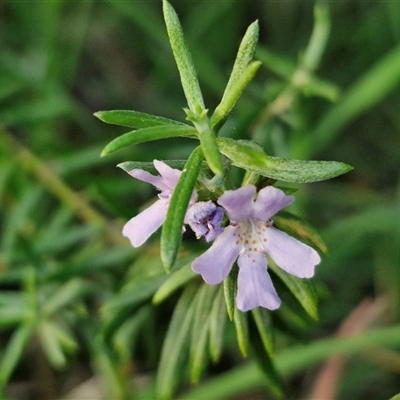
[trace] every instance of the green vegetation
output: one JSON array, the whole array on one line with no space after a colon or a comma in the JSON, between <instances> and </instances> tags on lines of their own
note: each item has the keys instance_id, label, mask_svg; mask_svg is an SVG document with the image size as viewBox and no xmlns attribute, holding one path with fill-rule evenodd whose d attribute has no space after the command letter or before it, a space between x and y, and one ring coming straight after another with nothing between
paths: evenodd
<instances>
[{"instance_id":1,"label":"green vegetation","mask_svg":"<svg viewBox=\"0 0 400 400\"><path fill-rule=\"evenodd\" d=\"M249 396L271 399L330 398L330 388L338 399L395 399L400 390L400 160L400 2L347 2L199 1L81 1L25 2L6 0L0 5L0 390L4 399L63 399L74 389L83 398L84 387L97 391L99 399L232 399ZM323 259L311 281L294 278L271 264L271 275L283 304L276 312L259 308L245 314L235 310L235 274L219 286L208 286L190 269L191 261L207 248L203 240L197 241L188 231L181 239L182 206L187 203L197 177L204 189L218 194L229 163L231 181L258 184L266 177L297 198L290 212L278 214L274 224L319 249ZM164 226L141 247L133 248L121 232L124 223L154 201L155 190L125 173L135 167L152 171L154 159L165 160L174 168L185 169ZM209 166L208 177L201 167Z\"/></svg>"}]
</instances>

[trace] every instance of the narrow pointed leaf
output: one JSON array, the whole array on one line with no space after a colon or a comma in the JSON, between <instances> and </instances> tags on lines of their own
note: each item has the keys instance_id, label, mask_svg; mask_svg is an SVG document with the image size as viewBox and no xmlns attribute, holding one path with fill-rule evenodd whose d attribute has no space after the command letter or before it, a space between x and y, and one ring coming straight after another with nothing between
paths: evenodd
<instances>
[{"instance_id":1,"label":"narrow pointed leaf","mask_svg":"<svg viewBox=\"0 0 400 400\"><path fill-rule=\"evenodd\" d=\"M152 297L156 291L165 281L168 277L164 274L151 277L145 277L136 279L133 284L129 285L129 290L125 290L114 296L103 306L102 311L105 317L113 317L120 310L127 307L134 308L146 300Z\"/></svg>"},{"instance_id":2,"label":"narrow pointed leaf","mask_svg":"<svg viewBox=\"0 0 400 400\"><path fill-rule=\"evenodd\" d=\"M230 86L225 92L220 104L216 108L211 118L211 126L220 128L220 122L225 120L231 111L242 94L244 90L254 77L256 73L261 65L261 62L255 61L248 65L239 77Z\"/></svg>"},{"instance_id":3,"label":"narrow pointed leaf","mask_svg":"<svg viewBox=\"0 0 400 400\"><path fill-rule=\"evenodd\" d=\"M46 303L43 308L43 312L47 315L50 315L55 313L63 307L64 307L79 299L87 293L89 288L88 283L82 280L78 279L71 279L54 293L53 295L46 300Z\"/></svg>"},{"instance_id":4,"label":"narrow pointed leaf","mask_svg":"<svg viewBox=\"0 0 400 400\"><path fill-rule=\"evenodd\" d=\"M62 346L57 336L54 331L52 324L48 321L43 321L38 328L38 332L41 344L42 347L51 365L56 368L60 368L66 365L66 357L63 351Z\"/></svg>"},{"instance_id":5,"label":"narrow pointed leaf","mask_svg":"<svg viewBox=\"0 0 400 400\"><path fill-rule=\"evenodd\" d=\"M210 315L209 325L210 337L210 354L213 362L219 361L222 352L224 341L224 334L226 323L227 317L227 313L224 298L224 290L222 284L218 289L218 291L213 303Z\"/></svg>"},{"instance_id":6,"label":"narrow pointed leaf","mask_svg":"<svg viewBox=\"0 0 400 400\"><path fill-rule=\"evenodd\" d=\"M235 325L238 344L243 357L247 357L249 352L249 330L248 325L247 314L237 309L236 308L234 316L234 321Z\"/></svg>"},{"instance_id":7,"label":"narrow pointed leaf","mask_svg":"<svg viewBox=\"0 0 400 400\"><path fill-rule=\"evenodd\" d=\"M168 1L163 0L163 7L164 17L171 46L179 72L183 89L190 109L196 114L205 109L204 103L197 77L196 71L190 54L185 42L182 29L177 15L175 11Z\"/></svg>"},{"instance_id":8,"label":"narrow pointed leaf","mask_svg":"<svg viewBox=\"0 0 400 400\"><path fill-rule=\"evenodd\" d=\"M112 337L114 347L120 356L124 361L129 362L133 348L136 342L136 338L141 329L143 329L151 314L152 308L148 303L139 309L120 326L116 332Z\"/></svg>"},{"instance_id":9,"label":"narrow pointed leaf","mask_svg":"<svg viewBox=\"0 0 400 400\"><path fill-rule=\"evenodd\" d=\"M298 301L302 307L313 320L318 320L317 297L313 286L310 280L298 278L292 275L287 273L280 268L276 266L273 262L269 262L269 267L283 282Z\"/></svg>"},{"instance_id":10,"label":"narrow pointed leaf","mask_svg":"<svg viewBox=\"0 0 400 400\"><path fill-rule=\"evenodd\" d=\"M306 70L313 71L317 69L320 63L329 36L331 24L330 24L328 4L320 2L315 4L314 9L314 25L312 34L308 44L301 58L301 64Z\"/></svg>"},{"instance_id":11,"label":"narrow pointed leaf","mask_svg":"<svg viewBox=\"0 0 400 400\"><path fill-rule=\"evenodd\" d=\"M312 132L308 135L302 138L302 141L297 144L296 151L300 154L315 154L320 152L329 146L344 129L345 126L362 114L384 99L389 93L397 88L400 82L400 46L399 44L383 56L356 81L341 97L341 101L334 105L319 122Z\"/></svg>"},{"instance_id":12,"label":"narrow pointed leaf","mask_svg":"<svg viewBox=\"0 0 400 400\"><path fill-rule=\"evenodd\" d=\"M278 372L286 378L292 377L296 373L302 372L306 369L316 365L335 355L344 355L347 357L361 353L370 348L376 346L391 346L398 347L400 334L400 325L387 327L365 331L358 335L346 338L342 337L337 337L320 340L315 340L306 345L302 344L294 346L289 346L276 355L276 359L275 364ZM210 379L202 384L187 391L176 399L178 400L209 399L212 392L213 398L220 399L234 398L238 393L247 390L254 390L254 388L262 388L265 383L265 378L260 372L258 366L254 363L246 363Z\"/></svg>"},{"instance_id":13,"label":"narrow pointed leaf","mask_svg":"<svg viewBox=\"0 0 400 400\"><path fill-rule=\"evenodd\" d=\"M250 343L250 347L252 356L255 360L263 373L265 383L275 398L282 398L284 393L283 392L283 385L282 380L277 371L272 361L269 353L265 351L265 347L261 338L258 334L257 330L251 329Z\"/></svg>"},{"instance_id":14,"label":"narrow pointed leaf","mask_svg":"<svg viewBox=\"0 0 400 400\"><path fill-rule=\"evenodd\" d=\"M235 312L236 312L236 307L235 303L237 290L237 279L238 271L236 266L234 266L231 272L224 280L223 284L225 301L228 315L230 320L233 321Z\"/></svg>"},{"instance_id":15,"label":"narrow pointed leaf","mask_svg":"<svg viewBox=\"0 0 400 400\"><path fill-rule=\"evenodd\" d=\"M286 159L275 157L267 156L261 146L249 141L243 140L235 140L228 138L218 138L217 141L221 153L231 160L233 165L264 176L274 179L289 182L302 183L319 181L329 179L345 173L349 171L353 168L347 164L333 161L311 161Z\"/></svg>"},{"instance_id":16,"label":"narrow pointed leaf","mask_svg":"<svg viewBox=\"0 0 400 400\"><path fill-rule=\"evenodd\" d=\"M270 157L270 165L267 171L264 172L265 176L281 181L299 183L305 183L321 181L333 178L351 171L353 167L343 162L331 161L310 161L302 160L286 159L275 157Z\"/></svg>"},{"instance_id":17,"label":"narrow pointed leaf","mask_svg":"<svg viewBox=\"0 0 400 400\"><path fill-rule=\"evenodd\" d=\"M23 353L32 334L34 330L35 326L35 321L30 322L22 324L16 329L11 338L8 342L6 349L2 353L0 364L0 388L4 388L21 358Z\"/></svg>"},{"instance_id":18,"label":"narrow pointed leaf","mask_svg":"<svg viewBox=\"0 0 400 400\"><path fill-rule=\"evenodd\" d=\"M285 79L290 80L292 76L296 70L296 65L290 60L283 57L264 47L258 47L256 53L256 57L261 60L262 63L269 69L275 73L279 76Z\"/></svg>"},{"instance_id":19,"label":"narrow pointed leaf","mask_svg":"<svg viewBox=\"0 0 400 400\"><path fill-rule=\"evenodd\" d=\"M240 96L244 89L253 77L260 64L249 65L253 57L258 39L258 31L259 33L258 21L254 21L248 28L241 42L231 74L220 104L218 105L211 118L211 125L214 127L226 118Z\"/></svg>"},{"instance_id":20,"label":"narrow pointed leaf","mask_svg":"<svg viewBox=\"0 0 400 400\"><path fill-rule=\"evenodd\" d=\"M93 114L103 122L114 125L118 125L132 128L137 129L159 126L171 125L178 126L185 126L185 124L181 122L158 116L148 114L131 110L112 110L108 111L99 111Z\"/></svg>"},{"instance_id":21,"label":"narrow pointed leaf","mask_svg":"<svg viewBox=\"0 0 400 400\"><path fill-rule=\"evenodd\" d=\"M328 252L327 246L326 245L317 231L317 230L305 221L298 217L290 213L282 211L273 217L274 223L276 223L279 228L284 230L289 233L294 235L301 239L306 240L310 242L325 254Z\"/></svg>"},{"instance_id":22,"label":"narrow pointed leaf","mask_svg":"<svg viewBox=\"0 0 400 400\"><path fill-rule=\"evenodd\" d=\"M25 320L29 312L26 306L26 301L23 295L19 292L13 292L9 291L0 293L0 328L16 325Z\"/></svg>"},{"instance_id":23,"label":"narrow pointed leaf","mask_svg":"<svg viewBox=\"0 0 400 400\"><path fill-rule=\"evenodd\" d=\"M166 299L179 288L184 285L189 281L194 278L199 276L191 268L191 262L177 271L171 274L167 281L163 283L154 295L152 300L154 304L158 304Z\"/></svg>"},{"instance_id":24,"label":"narrow pointed leaf","mask_svg":"<svg viewBox=\"0 0 400 400\"><path fill-rule=\"evenodd\" d=\"M274 353L274 342L273 327L271 319L270 311L265 309L261 307L257 307L251 311L253 318L266 353L268 353L271 358Z\"/></svg>"},{"instance_id":25,"label":"narrow pointed leaf","mask_svg":"<svg viewBox=\"0 0 400 400\"><path fill-rule=\"evenodd\" d=\"M123 148L140 143L174 137L190 137L192 138L196 136L196 130L192 127L183 124L181 125L162 125L140 129L128 132L120 136L113 140L105 146L101 153L101 156L105 156Z\"/></svg>"},{"instance_id":26,"label":"narrow pointed leaf","mask_svg":"<svg viewBox=\"0 0 400 400\"><path fill-rule=\"evenodd\" d=\"M258 41L259 29L258 21L256 20L248 27L244 36L240 44L233 68L226 89L225 93L229 91L235 83L241 76L252 60L256 47Z\"/></svg>"},{"instance_id":27,"label":"narrow pointed leaf","mask_svg":"<svg viewBox=\"0 0 400 400\"><path fill-rule=\"evenodd\" d=\"M161 259L167 271L170 270L175 261L181 240L183 223L189 202L193 192L203 159L203 155L200 147L197 147L192 153L187 162L174 191L171 197L170 204L167 213L166 219L163 225L161 237Z\"/></svg>"},{"instance_id":28,"label":"narrow pointed leaf","mask_svg":"<svg viewBox=\"0 0 400 400\"><path fill-rule=\"evenodd\" d=\"M269 162L269 158L264 151L261 146L253 142L245 140L236 140L228 138L218 138L217 143L222 154L223 154L232 161L232 164L252 172L259 173L258 171L262 171L267 170L270 164Z\"/></svg>"},{"instance_id":29,"label":"narrow pointed leaf","mask_svg":"<svg viewBox=\"0 0 400 400\"><path fill-rule=\"evenodd\" d=\"M185 356L189 343L189 334L194 314L193 298L197 289L196 285L189 285L181 296L175 308L164 342L161 354L161 359L158 366L156 381L157 391L158 395L157 398L164 399L171 399L174 391L182 374L182 369L184 368Z\"/></svg>"},{"instance_id":30,"label":"narrow pointed leaf","mask_svg":"<svg viewBox=\"0 0 400 400\"><path fill-rule=\"evenodd\" d=\"M191 338L190 355L190 372L191 382L195 383L199 382L201 375L205 368L208 361L208 354L207 349L209 329L209 325L210 321L209 318L214 297L218 288L207 284L202 284L196 294L196 298L194 299L195 309L192 332Z\"/></svg>"}]
</instances>

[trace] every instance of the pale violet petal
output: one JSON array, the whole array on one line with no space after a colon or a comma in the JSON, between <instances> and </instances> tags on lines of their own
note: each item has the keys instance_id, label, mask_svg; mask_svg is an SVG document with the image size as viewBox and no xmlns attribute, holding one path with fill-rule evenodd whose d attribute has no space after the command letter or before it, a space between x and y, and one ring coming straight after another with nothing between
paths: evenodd
<instances>
[{"instance_id":1,"label":"pale violet petal","mask_svg":"<svg viewBox=\"0 0 400 400\"><path fill-rule=\"evenodd\" d=\"M159 176L155 176L146 171L139 169L134 169L128 172L128 174L137 179L151 184L161 191L169 190L169 188L164 182L163 178Z\"/></svg>"},{"instance_id":2,"label":"pale violet petal","mask_svg":"<svg viewBox=\"0 0 400 400\"><path fill-rule=\"evenodd\" d=\"M260 306L272 310L276 309L280 306L281 302L276 292L271 279L267 271L267 263L265 255L260 252L245 253L245 254L239 257L238 262L239 267L238 282L238 291L236 301L238 309L244 312Z\"/></svg>"},{"instance_id":3,"label":"pale violet petal","mask_svg":"<svg viewBox=\"0 0 400 400\"><path fill-rule=\"evenodd\" d=\"M259 191L257 198L254 205L254 218L265 221L269 219L279 211L285 207L293 203L295 199L293 196L288 196L281 190L271 186L267 186Z\"/></svg>"},{"instance_id":4,"label":"pale violet petal","mask_svg":"<svg viewBox=\"0 0 400 400\"><path fill-rule=\"evenodd\" d=\"M314 274L315 266L320 263L321 259L316 250L283 232L270 226L268 229L268 241L264 247L269 255L280 268L291 274L300 278L311 278Z\"/></svg>"},{"instance_id":5,"label":"pale violet petal","mask_svg":"<svg viewBox=\"0 0 400 400\"><path fill-rule=\"evenodd\" d=\"M163 162L158 160L154 160L153 163L155 167L160 174L163 179L164 182L172 192L173 188L174 189L178 181L181 174L181 171L176 169L171 168L170 166Z\"/></svg>"},{"instance_id":6,"label":"pale violet petal","mask_svg":"<svg viewBox=\"0 0 400 400\"><path fill-rule=\"evenodd\" d=\"M229 273L233 265L241 250L241 246L236 243L235 227L229 225L216 239L207 251L193 261L192 268L196 273L201 274L205 282L212 285L221 283Z\"/></svg>"},{"instance_id":7,"label":"pale violet petal","mask_svg":"<svg viewBox=\"0 0 400 400\"><path fill-rule=\"evenodd\" d=\"M235 190L229 190L224 193L217 201L220 205L224 207L232 223L233 222L238 222L242 220L250 218L253 216L254 198L256 191L255 186L251 185L246 186Z\"/></svg>"},{"instance_id":8,"label":"pale violet petal","mask_svg":"<svg viewBox=\"0 0 400 400\"><path fill-rule=\"evenodd\" d=\"M156 169L157 169L161 176L165 185L167 186L170 193L166 193L169 195L173 192L176 186L181 175L182 171L172 168L163 162L158 160L154 160L153 163ZM197 194L196 190L193 190L191 197L189 201L189 206L193 205L197 199Z\"/></svg>"},{"instance_id":9,"label":"pale violet petal","mask_svg":"<svg viewBox=\"0 0 400 400\"><path fill-rule=\"evenodd\" d=\"M165 219L169 202L165 200L158 200L156 202L126 223L123 228L123 236L128 237L133 247L137 247L143 244L149 237L152 234L162 225Z\"/></svg>"}]
</instances>

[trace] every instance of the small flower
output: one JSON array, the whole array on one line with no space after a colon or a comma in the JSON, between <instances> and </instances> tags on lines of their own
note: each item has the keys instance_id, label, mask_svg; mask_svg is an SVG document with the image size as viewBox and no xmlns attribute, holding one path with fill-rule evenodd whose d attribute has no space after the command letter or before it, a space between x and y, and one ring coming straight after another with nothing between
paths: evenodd
<instances>
[{"instance_id":1,"label":"small flower","mask_svg":"<svg viewBox=\"0 0 400 400\"><path fill-rule=\"evenodd\" d=\"M208 284L217 284L222 282L228 275L236 259L239 267L237 301L237 306L242 312L261 306L272 310L278 308L281 302L274 288L270 277L267 271L267 261L265 254L269 255L280 268L293 275L302 278L309 278L313 276L315 265L319 264L321 258L315 250L283 232L273 227L270 218L280 210L293 202L295 197L285 195L282 191L271 186L266 187L260 190L255 201L256 188L251 184L236 190L227 191L219 198L218 203L224 207L232 223L216 239L211 247L193 262L192 269L201 275Z\"/></svg>"},{"instance_id":2,"label":"small flower","mask_svg":"<svg viewBox=\"0 0 400 400\"><path fill-rule=\"evenodd\" d=\"M220 226L224 215L224 211L222 207L218 207L211 201L206 202L198 202L189 209L186 215L185 223L189 224L198 239L202 236L205 236L206 241L209 242L215 239L218 235L225 230Z\"/></svg>"},{"instance_id":3,"label":"small flower","mask_svg":"<svg viewBox=\"0 0 400 400\"><path fill-rule=\"evenodd\" d=\"M127 222L123 228L122 232L124 236L128 237L133 247L137 247L143 244L163 223L165 219L171 196L182 172L172 168L163 162L155 159L153 163L155 167L161 176L155 176L146 171L139 169L134 169L128 172L133 177L142 181L150 183L162 192L158 195L159 199L148 208ZM194 203L198 195L194 190L189 205Z\"/></svg>"}]
</instances>

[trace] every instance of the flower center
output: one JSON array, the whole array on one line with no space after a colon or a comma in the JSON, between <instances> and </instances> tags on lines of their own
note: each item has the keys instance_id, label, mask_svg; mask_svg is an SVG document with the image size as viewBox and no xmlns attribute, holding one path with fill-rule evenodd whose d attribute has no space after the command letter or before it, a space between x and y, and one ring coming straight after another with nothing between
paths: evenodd
<instances>
[{"instance_id":1,"label":"flower center","mask_svg":"<svg viewBox=\"0 0 400 400\"><path fill-rule=\"evenodd\" d=\"M271 227L273 223L271 220L265 221L256 220L252 219L246 219L237 223L236 228L234 235L236 238L235 244L242 247L240 255L243 255L244 253L259 252L266 252L265 247L267 240L267 228Z\"/></svg>"}]
</instances>

